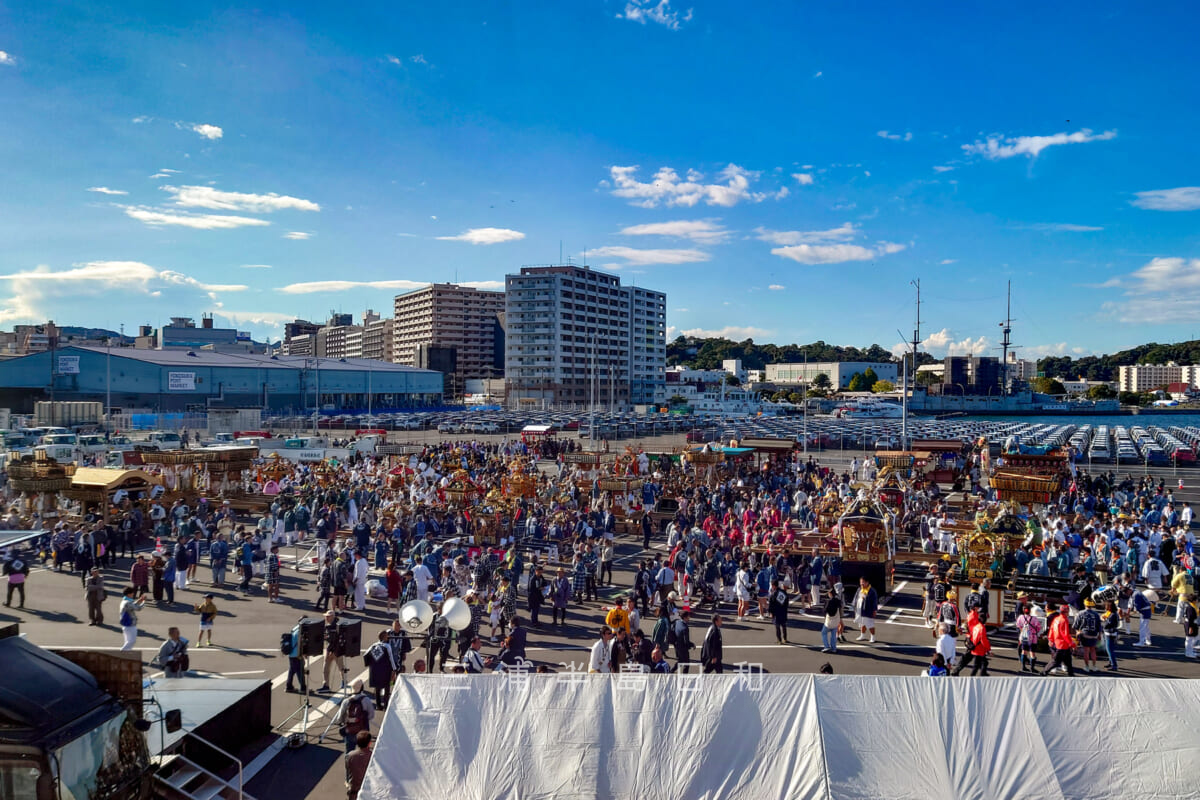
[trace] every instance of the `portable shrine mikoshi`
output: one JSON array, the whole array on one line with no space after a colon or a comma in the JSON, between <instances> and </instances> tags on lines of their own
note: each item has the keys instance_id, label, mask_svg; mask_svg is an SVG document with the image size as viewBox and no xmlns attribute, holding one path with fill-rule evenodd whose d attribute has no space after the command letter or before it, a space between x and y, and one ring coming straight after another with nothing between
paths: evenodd
<instances>
[{"instance_id":1,"label":"portable shrine mikoshi","mask_svg":"<svg viewBox=\"0 0 1200 800\"><path fill-rule=\"evenodd\" d=\"M875 498L861 496L848 503L838 520L835 532L838 538L844 585L852 586L861 577L866 577L881 597L892 591L892 570L895 551L893 512Z\"/></svg>"},{"instance_id":2,"label":"portable shrine mikoshi","mask_svg":"<svg viewBox=\"0 0 1200 800\"><path fill-rule=\"evenodd\" d=\"M641 478L625 475L611 475L600 479L598 484L601 491L607 493L612 512L622 533L630 532L629 526L637 520L636 515L642 510L640 492L644 482Z\"/></svg>"},{"instance_id":3,"label":"portable shrine mikoshi","mask_svg":"<svg viewBox=\"0 0 1200 800\"><path fill-rule=\"evenodd\" d=\"M23 456L20 461L10 462L7 467L10 488L21 493L20 504L20 514L22 521L28 524L35 513L39 515L43 523L58 518L60 512L58 506L59 493L68 490L72 484L72 477L78 468L72 463L62 464L47 456L44 450L39 450L32 456Z\"/></svg>"},{"instance_id":4,"label":"portable shrine mikoshi","mask_svg":"<svg viewBox=\"0 0 1200 800\"><path fill-rule=\"evenodd\" d=\"M441 490L446 503L449 507L462 508L472 505L476 499L481 498L484 494L481 488L472 480L466 470L459 469L452 474L445 488Z\"/></svg>"}]
</instances>

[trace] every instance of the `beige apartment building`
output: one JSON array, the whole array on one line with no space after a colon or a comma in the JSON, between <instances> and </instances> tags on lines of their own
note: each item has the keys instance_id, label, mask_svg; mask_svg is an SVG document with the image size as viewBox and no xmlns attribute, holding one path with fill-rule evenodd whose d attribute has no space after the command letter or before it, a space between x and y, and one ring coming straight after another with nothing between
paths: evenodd
<instances>
[{"instance_id":1,"label":"beige apartment building","mask_svg":"<svg viewBox=\"0 0 1200 800\"><path fill-rule=\"evenodd\" d=\"M396 363L416 367L417 347L452 348L456 351L455 384L461 386L466 380L495 378L503 375L502 358L496 357L503 349L502 317L505 311L505 293L498 291L489 291L453 284L435 283L427 287L395 297L392 328L393 358Z\"/></svg>"},{"instance_id":2,"label":"beige apartment building","mask_svg":"<svg viewBox=\"0 0 1200 800\"><path fill-rule=\"evenodd\" d=\"M1174 383L1187 383L1194 385L1194 373L1197 368L1181 366L1171 362L1164 365L1135 365L1119 367L1119 378L1118 383L1120 391L1137 392L1150 391Z\"/></svg>"}]
</instances>

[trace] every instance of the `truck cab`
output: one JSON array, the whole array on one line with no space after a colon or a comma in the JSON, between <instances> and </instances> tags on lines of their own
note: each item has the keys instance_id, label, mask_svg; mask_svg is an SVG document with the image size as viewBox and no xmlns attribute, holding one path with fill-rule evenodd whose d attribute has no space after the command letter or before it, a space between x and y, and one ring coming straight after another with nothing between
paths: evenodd
<instances>
[{"instance_id":1,"label":"truck cab","mask_svg":"<svg viewBox=\"0 0 1200 800\"><path fill-rule=\"evenodd\" d=\"M153 431L148 435L147 443L156 447L160 450L173 450L182 449L183 446L181 437L178 433L169 431Z\"/></svg>"}]
</instances>

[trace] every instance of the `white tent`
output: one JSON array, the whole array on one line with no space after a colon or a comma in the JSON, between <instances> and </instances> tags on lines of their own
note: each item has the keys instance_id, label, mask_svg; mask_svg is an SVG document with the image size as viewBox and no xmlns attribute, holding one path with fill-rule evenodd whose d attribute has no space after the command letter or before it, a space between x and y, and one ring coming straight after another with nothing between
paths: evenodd
<instances>
[{"instance_id":1,"label":"white tent","mask_svg":"<svg viewBox=\"0 0 1200 800\"><path fill-rule=\"evenodd\" d=\"M414 800L448 796L457 800L579 800L595 798L641 800L815 798L1013 799L1194 798L1200 789L1200 686L1197 682L1111 678L948 678L786 675L664 677L555 675L503 677L399 676L360 796L364 800Z\"/></svg>"}]
</instances>

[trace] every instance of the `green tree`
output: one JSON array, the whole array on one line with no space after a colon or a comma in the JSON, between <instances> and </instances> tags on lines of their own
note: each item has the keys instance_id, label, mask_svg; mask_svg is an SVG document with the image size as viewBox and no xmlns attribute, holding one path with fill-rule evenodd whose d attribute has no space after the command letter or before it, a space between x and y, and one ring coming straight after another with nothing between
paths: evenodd
<instances>
[{"instance_id":1,"label":"green tree","mask_svg":"<svg viewBox=\"0 0 1200 800\"><path fill-rule=\"evenodd\" d=\"M731 374L727 374L724 379L724 383L729 386L737 387L741 387L741 380L735 375Z\"/></svg>"},{"instance_id":2,"label":"green tree","mask_svg":"<svg viewBox=\"0 0 1200 800\"><path fill-rule=\"evenodd\" d=\"M869 384L865 381L864 376L860 373L857 372L852 375L847 387L847 390L853 392L860 392L867 391Z\"/></svg>"},{"instance_id":3,"label":"green tree","mask_svg":"<svg viewBox=\"0 0 1200 800\"><path fill-rule=\"evenodd\" d=\"M878 380L872 384L871 389L872 393L885 393L895 391L895 386L892 382L884 380Z\"/></svg>"},{"instance_id":4,"label":"green tree","mask_svg":"<svg viewBox=\"0 0 1200 800\"><path fill-rule=\"evenodd\" d=\"M819 389L828 389L831 385L831 381L829 377L826 373L819 373L813 378L812 385Z\"/></svg>"},{"instance_id":5,"label":"green tree","mask_svg":"<svg viewBox=\"0 0 1200 800\"><path fill-rule=\"evenodd\" d=\"M1043 394L1052 395L1066 395L1066 390L1062 383L1052 378L1044 377L1035 378L1031 385L1033 391Z\"/></svg>"},{"instance_id":6,"label":"green tree","mask_svg":"<svg viewBox=\"0 0 1200 800\"><path fill-rule=\"evenodd\" d=\"M1118 395L1117 391L1107 384L1102 384L1095 386L1089 387L1086 394L1089 399L1096 400L1115 399Z\"/></svg>"},{"instance_id":7,"label":"green tree","mask_svg":"<svg viewBox=\"0 0 1200 800\"><path fill-rule=\"evenodd\" d=\"M807 396L811 398L824 398L828 396L827 390L814 388L807 391Z\"/></svg>"},{"instance_id":8,"label":"green tree","mask_svg":"<svg viewBox=\"0 0 1200 800\"><path fill-rule=\"evenodd\" d=\"M879 379L877 374L872 368L868 367L863 373L864 383L869 387L876 383Z\"/></svg>"},{"instance_id":9,"label":"green tree","mask_svg":"<svg viewBox=\"0 0 1200 800\"><path fill-rule=\"evenodd\" d=\"M668 406L681 406L686 405L686 399L682 395L676 394L668 398Z\"/></svg>"},{"instance_id":10,"label":"green tree","mask_svg":"<svg viewBox=\"0 0 1200 800\"><path fill-rule=\"evenodd\" d=\"M941 383L941 377L935 373L927 371L925 372L918 372L916 378L916 385L927 386Z\"/></svg>"},{"instance_id":11,"label":"green tree","mask_svg":"<svg viewBox=\"0 0 1200 800\"><path fill-rule=\"evenodd\" d=\"M799 404L803 402L804 398L799 392L793 391L788 394L787 397L788 402L795 404Z\"/></svg>"}]
</instances>

